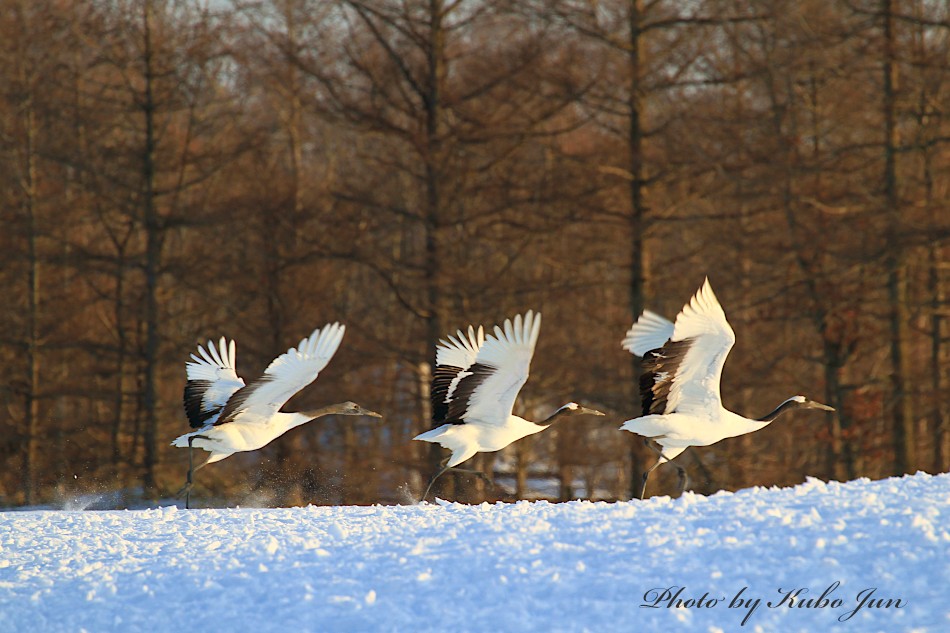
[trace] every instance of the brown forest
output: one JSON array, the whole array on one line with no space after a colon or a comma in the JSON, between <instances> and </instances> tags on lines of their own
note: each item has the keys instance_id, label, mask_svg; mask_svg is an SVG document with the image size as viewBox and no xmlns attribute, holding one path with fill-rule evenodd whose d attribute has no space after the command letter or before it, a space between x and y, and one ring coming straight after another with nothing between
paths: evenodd
<instances>
[{"instance_id":1,"label":"brown forest","mask_svg":"<svg viewBox=\"0 0 950 633\"><path fill-rule=\"evenodd\" d=\"M671 318L708 275L738 336L721 380L725 407L756 416L798 392L836 407L836 414L790 414L758 433L687 451L681 458L696 492L795 484L808 476L841 480L950 470L948 295L950 284L950 10L943 0L305 0L161 1L0 0L0 410L0 506L61 505L92 495L111 508L173 496L183 482L188 453L168 443L189 428L181 405L185 362L198 344L224 335L237 341L237 370L247 379L317 326L339 320L347 334L331 365L288 408L355 400L385 418L323 418L288 433L258 452L239 454L199 472L194 496L203 505L404 503L418 496L440 455L412 436L429 427L427 393L436 340L472 323L490 325L531 308L545 315L538 347L515 413L535 420L571 399L607 412L606 418L579 417L472 462L499 482L494 489L461 475L444 478L441 495L463 501L527 498L629 499L654 457L639 438L617 428L638 413L635 358L619 347L626 330L645 306ZM677 494L676 469L655 472L651 494Z\"/></svg>"}]
</instances>

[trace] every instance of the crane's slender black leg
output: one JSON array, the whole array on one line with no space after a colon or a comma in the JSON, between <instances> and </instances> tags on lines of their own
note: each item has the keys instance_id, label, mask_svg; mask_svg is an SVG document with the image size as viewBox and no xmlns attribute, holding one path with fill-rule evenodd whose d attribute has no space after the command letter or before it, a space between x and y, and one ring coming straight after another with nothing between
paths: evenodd
<instances>
[{"instance_id":1,"label":"crane's slender black leg","mask_svg":"<svg viewBox=\"0 0 950 633\"><path fill-rule=\"evenodd\" d=\"M442 466L438 472L431 478L425 492L420 501L424 501L428 495L430 490L436 479L447 471L451 470L455 472L470 474L476 475L488 484L493 490L494 486L494 482L483 472L471 469L465 469L454 467L448 467L447 465L449 457L442 462Z\"/></svg>"},{"instance_id":2,"label":"crane's slender black leg","mask_svg":"<svg viewBox=\"0 0 950 633\"><path fill-rule=\"evenodd\" d=\"M648 437L643 443L658 455L657 462L643 474L643 481L640 496L640 500L644 500L647 482L650 474L665 460L672 463L672 460L668 458L658 449L652 443ZM688 480L685 469L678 464L674 464L677 468L680 474L681 492L685 489L685 485Z\"/></svg>"},{"instance_id":3,"label":"crane's slender black leg","mask_svg":"<svg viewBox=\"0 0 950 633\"><path fill-rule=\"evenodd\" d=\"M193 461L193 439L202 439L211 440L207 437L202 435L195 435L188 438L189 452L189 468L186 479L186 483L178 492L176 496L179 497L185 494L185 505L186 509L190 509L190 492L193 486L193 475L195 471L206 465L212 454L208 453L208 458L202 463L195 467Z\"/></svg>"},{"instance_id":4,"label":"crane's slender black leg","mask_svg":"<svg viewBox=\"0 0 950 633\"><path fill-rule=\"evenodd\" d=\"M428 495L430 490L436 479L449 469L447 465L448 458L442 463L442 467L434 474L430 480L428 485L420 501L420 502L424 501Z\"/></svg>"},{"instance_id":5,"label":"crane's slender black leg","mask_svg":"<svg viewBox=\"0 0 950 633\"><path fill-rule=\"evenodd\" d=\"M658 458L657 462L650 468L644 472L642 480L642 486L640 496L640 500L643 500L645 496L645 492L649 476L660 464L662 460Z\"/></svg>"}]
</instances>

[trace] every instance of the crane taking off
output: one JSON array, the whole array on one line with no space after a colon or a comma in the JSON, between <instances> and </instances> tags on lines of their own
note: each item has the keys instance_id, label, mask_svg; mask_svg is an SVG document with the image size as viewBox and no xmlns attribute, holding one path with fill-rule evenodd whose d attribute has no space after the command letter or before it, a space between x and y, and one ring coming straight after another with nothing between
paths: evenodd
<instances>
[{"instance_id":1,"label":"crane taking off","mask_svg":"<svg viewBox=\"0 0 950 633\"><path fill-rule=\"evenodd\" d=\"M260 449L289 430L322 416L341 415L382 416L350 401L301 412L284 412L279 410L289 399L313 381L334 355L343 337L345 326L335 323L313 331L311 335L272 361L261 377L247 385L235 370L235 343L222 337L217 349L210 340L206 349L199 345L198 352L186 366L187 381L184 391L184 405L191 427L197 430L178 437L172 442L172 446L189 448L189 467L186 484L178 493L186 495L186 509L189 505L194 472L204 466L224 459L235 453ZM207 459L196 467L191 453L195 447L208 451Z\"/></svg>"},{"instance_id":2,"label":"crane taking off","mask_svg":"<svg viewBox=\"0 0 950 633\"><path fill-rule=\"evenodd\" d=\"M648 477L661 463L669 462L691 446L708 446L726 438L739 436L762 429L783 413L798 408L834 411L832 407L812 401L801 395L792 396L762 418L750 419L724 409L720 394L720 379L725 360L735 341L735 335L707 279L703 285L679 313L674 323L650 311L645 311L627 333L621 347L644 359L639 380L642 416L623 422L622 429L645 437L648 446L658 453L657 462L644 473L640 499L644 498ZM677 464L681 489L686 487L686 471ZM650 444L650 439L660 446L659 451Z\"/></svg>"},{"instance_id":3,"label":"crane taking off","mask_svg":"<svg viewBox=\"0 0 950 633\"><path fill-rule=\"evenodd\" d=\"M528 378L530 365L539 334L542 315L529 312L504 321L503 328L496 326L493 333L486 337L481 326L476 330L470 325L466 334L460 331L437 345L436 365L431 384L432 413L434 428L413 438L437 443L453 452L433 476L423 496L424 500L436 479L446 471L473 457L476 453L497 451L524 437L544 430L562 416L579 414L604 415L600 412L571 402L561 407L543 421L535 423L512 414L515 399Z\"/></svg>"}]
</instances>

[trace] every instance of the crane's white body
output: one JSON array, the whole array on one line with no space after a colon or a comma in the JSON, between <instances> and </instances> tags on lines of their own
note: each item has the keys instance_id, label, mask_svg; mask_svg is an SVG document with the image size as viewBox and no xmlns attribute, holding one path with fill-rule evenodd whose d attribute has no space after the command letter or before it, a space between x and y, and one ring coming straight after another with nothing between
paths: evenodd
<instances>
[{"instance_id":1,"label":"crane's white body","mask_svg":"<svg viewBox=\"0 0 950 633\"><path fill-rule=\"evenodd\" d=\"M451 468L473 457L476 453L497 451L524 437L544 430L548 425L537 424L512 414L515 399L528 378L531 361L540 331L541 315L529 310L525 315L505 320L503 327L496 326L493 333L486 337L482 326L476 330L470 326L467 334L461 331L438 344L436 357L437 367L433 382L433 405L435 422L445 422L413 439L437 443L453 452L444 467ZM558 410L578 410L578 405L571 403ZM438 387L440 378L444 381L441 392Z\"/></svg>"},{"instance_id":2,"label":"crane's white body","mask_svg":"<svg viewBox=\"0 0 950 633\"><path fill-rule=\"evenodd\" d=\"M663 449L661 459L671 460L691 446L709 446L727 438L736 437L764 428L768 423L751 420L722 408L718 416L711 416L704 418L695 414L672 413L643 416L624 422L620 428L655 440Z\"/></svg>"},{"instance_id":3,"label":"crane's white body","mask_svg":"<svg viewBox=\"0 0 950 633\"><path fill-rule=\"evenodd\" d=\"M763 427L763 423L749 420L723 408L720 394L720 377L725 360L735 341L735 335L707 279L703 286L684 307L674 323L647 310L629 331L623 343L624 348L642 357L652 350L661 353L668 342L684 343L677 351L678 356L670 362L676 369L655 372L655 382L666 396L666 402L661 411L626 421L620 428L652 439L663 447L662 458L672 459L690 446L704 446Z\"/></svg>"},{"instance_id":4,"label":"crane's white body","mask_svg":"<svg viewBox=\"0 0 950 633\"><path fill-rule=\"evenodd\" d=\"M725 360L735 341L735 335L707 279L703 285L677 315L675 323L646 310L627 333L622 346L633 354L644 358L644 373L641 377L641 396L644 415L624 422L620 428L653 440L662 448L657 464L672 460L690 446L708 446L725 439L764 429L779 413L794 406L827 410L832 408L796 395L779 405L771 415L759 420L750 419L723 408L720 392L720 379Z\"/></svg>"},{"instance_id":5,"label":"crane's white body","mask_svg":"<svg viewBox=\"0 0 950 633\"><path fill-rule=\"evenodd\" d=\"M288 431L312 420L312 418L298 413L277 412L269 417L263 418L250 414L242 416L233 422L219 426L209 425L198 430L178 437L171 443L175 447L189 448L188 439L193 436L192 445L196 448L201 448L211 453L205 464L218 462L238 452L254 451L262 448Z\"/></svg>"},{"instance_id":6,"label":"crane's white body","mask_svg":"<svg viewBox=\"0 0 950 633\"><path fill-rule=\"evenodd\" d=\"M479 420L468 421L464 424L446 424L415 437L414 439L438 443L453 452L445 466L452 468L469 459L479 452L494 452L502 449L514 442L527 436L541 431L547 428L514 415L509 415L502 425L498 425Z\"/></svg>"},{"instance_id":7,"label":"crane's white body","mask_svg":"<svg viewBox=\"0 0 950 633\"><path fill-rule=\"evenodd\" d=\"M221 338L218 349L209 341L207 348L198 346L200 357L192 354L192 361L187 364L186 410L196 430L178 437L172 442L173 446L187 448L191 445L208 451L210 455L205 463L213 463L224 459L235 453L260 449L289 430L309 421L314 417L298 413L281 412L280 408L294 395L313 381L334 355L345 333L345 326L335 323L314 331L311 335L273 360L259 379L246 386L235 370L235 343Z\"/></svg>"}]
</instances>

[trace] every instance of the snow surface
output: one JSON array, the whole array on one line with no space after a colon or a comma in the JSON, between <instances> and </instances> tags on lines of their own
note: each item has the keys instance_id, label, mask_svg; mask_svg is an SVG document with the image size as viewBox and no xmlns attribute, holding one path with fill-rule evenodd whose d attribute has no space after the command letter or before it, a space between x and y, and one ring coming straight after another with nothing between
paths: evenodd
<instances>
[{"instance_id":1,"label":"snow surface","mask_svg":"<svg viewBox=\"0 0 950 633\"><path fill-rule=\"evenodd\" d=\"M620 503L544 502L469 506L443 503L412 506L316 507L277 509L183 510L173 506L138 511L33 511L0 513L0 631L355 631L491 631L710 631L950 631L950 475L916 475L897 479L828 484L815 479L789 489L752 489L706 497L689 493L675 500L664 497ZM862 608L848 620L839 622L872 587L874 600L892 599L890 608ZM798 607L776 606L785 591L803 589ZM754 611L728 605L744 587L740 600L762 600ZM679 600L705 598L702 605L666 606L680 586ZM821 592L840 582L827 598L841 603L815 608Z\"/></svg>"}]
</instances>

